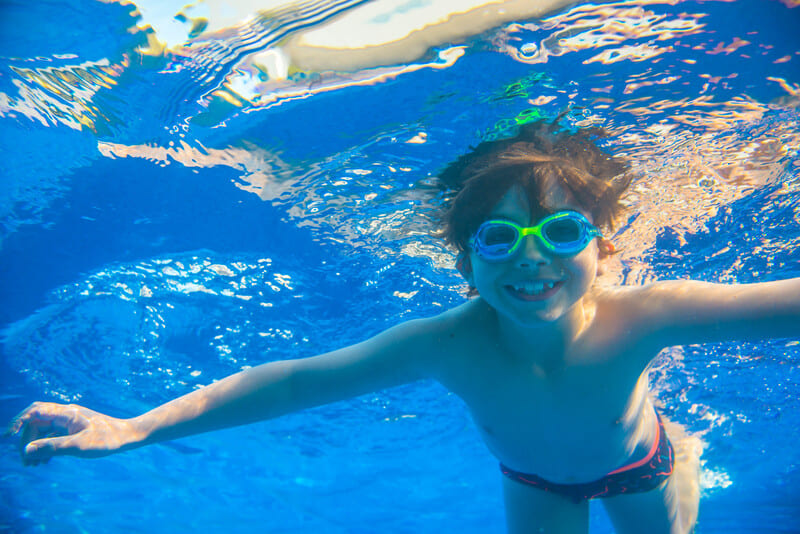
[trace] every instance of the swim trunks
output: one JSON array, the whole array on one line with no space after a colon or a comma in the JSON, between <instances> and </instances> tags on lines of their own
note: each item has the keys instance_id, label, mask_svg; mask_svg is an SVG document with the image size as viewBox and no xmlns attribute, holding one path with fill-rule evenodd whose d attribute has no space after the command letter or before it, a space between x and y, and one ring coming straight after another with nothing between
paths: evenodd
<instances>
[{"instance_id":1,"label":"swim trunks","mask_svg":"<svg viewBox=\"0 0 800 534\"><path fill-rule=\"evenodd\" d=\"M620 468L595 481L576 484L562 484L551 482L533 474L520 473L500 464L503 474L516 481L542 490L558 494L579 502L595 498L605 498L625 494L645 492L656 488L672 474L674 463L674 450L668 439L661 418L657 415L657 435L649 454L643 459Z\"/></svg>"}]
</instances>

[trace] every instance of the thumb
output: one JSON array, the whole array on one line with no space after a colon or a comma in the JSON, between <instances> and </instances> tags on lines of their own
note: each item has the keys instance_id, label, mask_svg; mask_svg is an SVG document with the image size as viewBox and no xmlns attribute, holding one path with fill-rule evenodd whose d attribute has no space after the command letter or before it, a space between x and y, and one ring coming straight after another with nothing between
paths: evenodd
<instances>
[{"instance_id":1,"label":"thumb","mask_svg":"<svg viewBox=\"0 0 800 534\"><path fill-rule=\"evenodd\" d=\"M70 445L70 441L74 442L73 436L61 436L63 437L46 438L33 441L26 445L23 454L23 460L26 464L43 462L47 461L53 456L69 454L74 447Z\"/></svg>"}]
</instances>

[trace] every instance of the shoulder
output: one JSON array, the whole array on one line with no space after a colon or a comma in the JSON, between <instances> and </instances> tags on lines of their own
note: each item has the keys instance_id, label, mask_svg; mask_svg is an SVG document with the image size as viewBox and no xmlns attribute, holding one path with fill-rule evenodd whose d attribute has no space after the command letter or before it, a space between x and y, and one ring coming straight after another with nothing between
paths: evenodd
<instances>
[{"instance_id":1,"label":"shoulder","mask_svg":"<svg viewBox=\"0 0 800 534\"><path fill-rule=\"evenodd\" d=\"M588 301L596 311L594 315L596 319L605 322L611 318L615 324L625 323L629 327L635 325L642 316L653 289L648 286L613 286L609 287L594 288L589 295Z\"/></svg>"},{"instance_id":2,"label":"shoulder","mask_svg":"<svg viewBox=\"0 0 800 534\"><path fill-rule=\"evenodd\" d=\"M463 303L440 314L431 317L409 321L396 326L398 333L403 332L413 339L414 358L424 369L429 376L438 379L451 373L453 367L461 366L470 355L485 348L490 337L489 332L496 322L494 310L478 297Z\"/></svg>"},{"instance_id":3,"label":"shoulder","mask_svg":"<svg viewBox=\"0 0 800 534\"><path fill-rule=\"evenodd\" d=\"M492 321L494 311L479 298L475 298L434 316L413 320L400 324L396 328L416 337L422 342L435 343L439 346L448 340L456 340L468 335L473 337L486 329L487 324Z\"/></svg>"},{"instance_id":4,"label":"shoulder","mask_svg":"<svg viewBox=\"0 0 800 534\"><path fill-rule=\"evenodd\" d=\"M624 286L606 287L593 290L592 297L599 309L609 309L624 316L635 318L645 318L651 321L657 315L662 315L697 301L699 296L709 289L705 287L714 285L688 280L672 280L655 282L640 286Z\"/></svg>"},{"instance_id":5,"label":"shoulder","mask_svg":"<svg viewBox=\"0 0 800 534\"><path fill-rule=\"evenodd\" d=\"M590 293L588 301L592 304L587 308L592 310L592 332L600 339L613 339L617 343L624 343L629 350L653 348L654 336L662 326L670 321L669 317L680 307L675 300L680 293L689 293L688 289L682 281L675 282L657 282L640 286L619 286L596 288Z\"/></svg>"}]
</instances>

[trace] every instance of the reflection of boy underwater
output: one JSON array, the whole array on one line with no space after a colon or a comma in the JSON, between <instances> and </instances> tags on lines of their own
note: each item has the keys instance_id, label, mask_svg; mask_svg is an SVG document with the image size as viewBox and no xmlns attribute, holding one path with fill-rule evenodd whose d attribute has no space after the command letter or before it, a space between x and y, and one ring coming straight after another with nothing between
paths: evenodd
<instances>
[{"instance_id":1,"label":"reflection of boy underwater","mask_svg":"<svg viewBox=\"0 0 800 534\"><path fill-rule=\"evenodd\" d=\"M243 371L128 420L116 419L79 406L35 402L12 422L11 431L21 432L22 456L26 465L48 461L53 455L101 456L165 440L280 416L286 413L425 378L434 378L465 401L488 447L501 463L509 532L587 532L589 500L600 496L618 533L691 532L697 517L699 441L657 415L647 392L647 365L663 347L681 344L800 335L800 279L745 285L729 285L684 281L661 282L639 287L598 288L594 283L599 267L615 252L612 243L600 235L620 211L619 199L629 182L624 163L600 151L590 138L599 131L555 132L556 126L540 123L525 126L516 138L484 143L449 166L440 177L455 190L441 233L459 252L458 266L475 298L437 316L402 323L362 343L311 358L274 362Z\"/></svg>"}]
</instances>

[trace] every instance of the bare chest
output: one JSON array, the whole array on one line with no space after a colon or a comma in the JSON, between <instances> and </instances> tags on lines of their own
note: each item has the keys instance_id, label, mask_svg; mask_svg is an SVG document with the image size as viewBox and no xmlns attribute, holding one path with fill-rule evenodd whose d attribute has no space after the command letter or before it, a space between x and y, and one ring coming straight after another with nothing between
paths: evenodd
<instances>
[{"instance_id":1,"label":"bare chest","mask_svg":"<svg viewBox=\"0 0 800 534\"><path fill-rule=\"evenodd\" d=\"M451 377L445 385L464 400L485 443L498 460L516 470L534 473L554 481L571 482L598 478L616 467L637 448L632 436L636 427L640 425L647 406L646 392L637 387L640 371L625 368L621 359L625 356L608 349L603 353L575 350L564 355L563 365L547 366L510 360L496 350L486 349L485 353Z\"/></svg>"}]
</instances>

